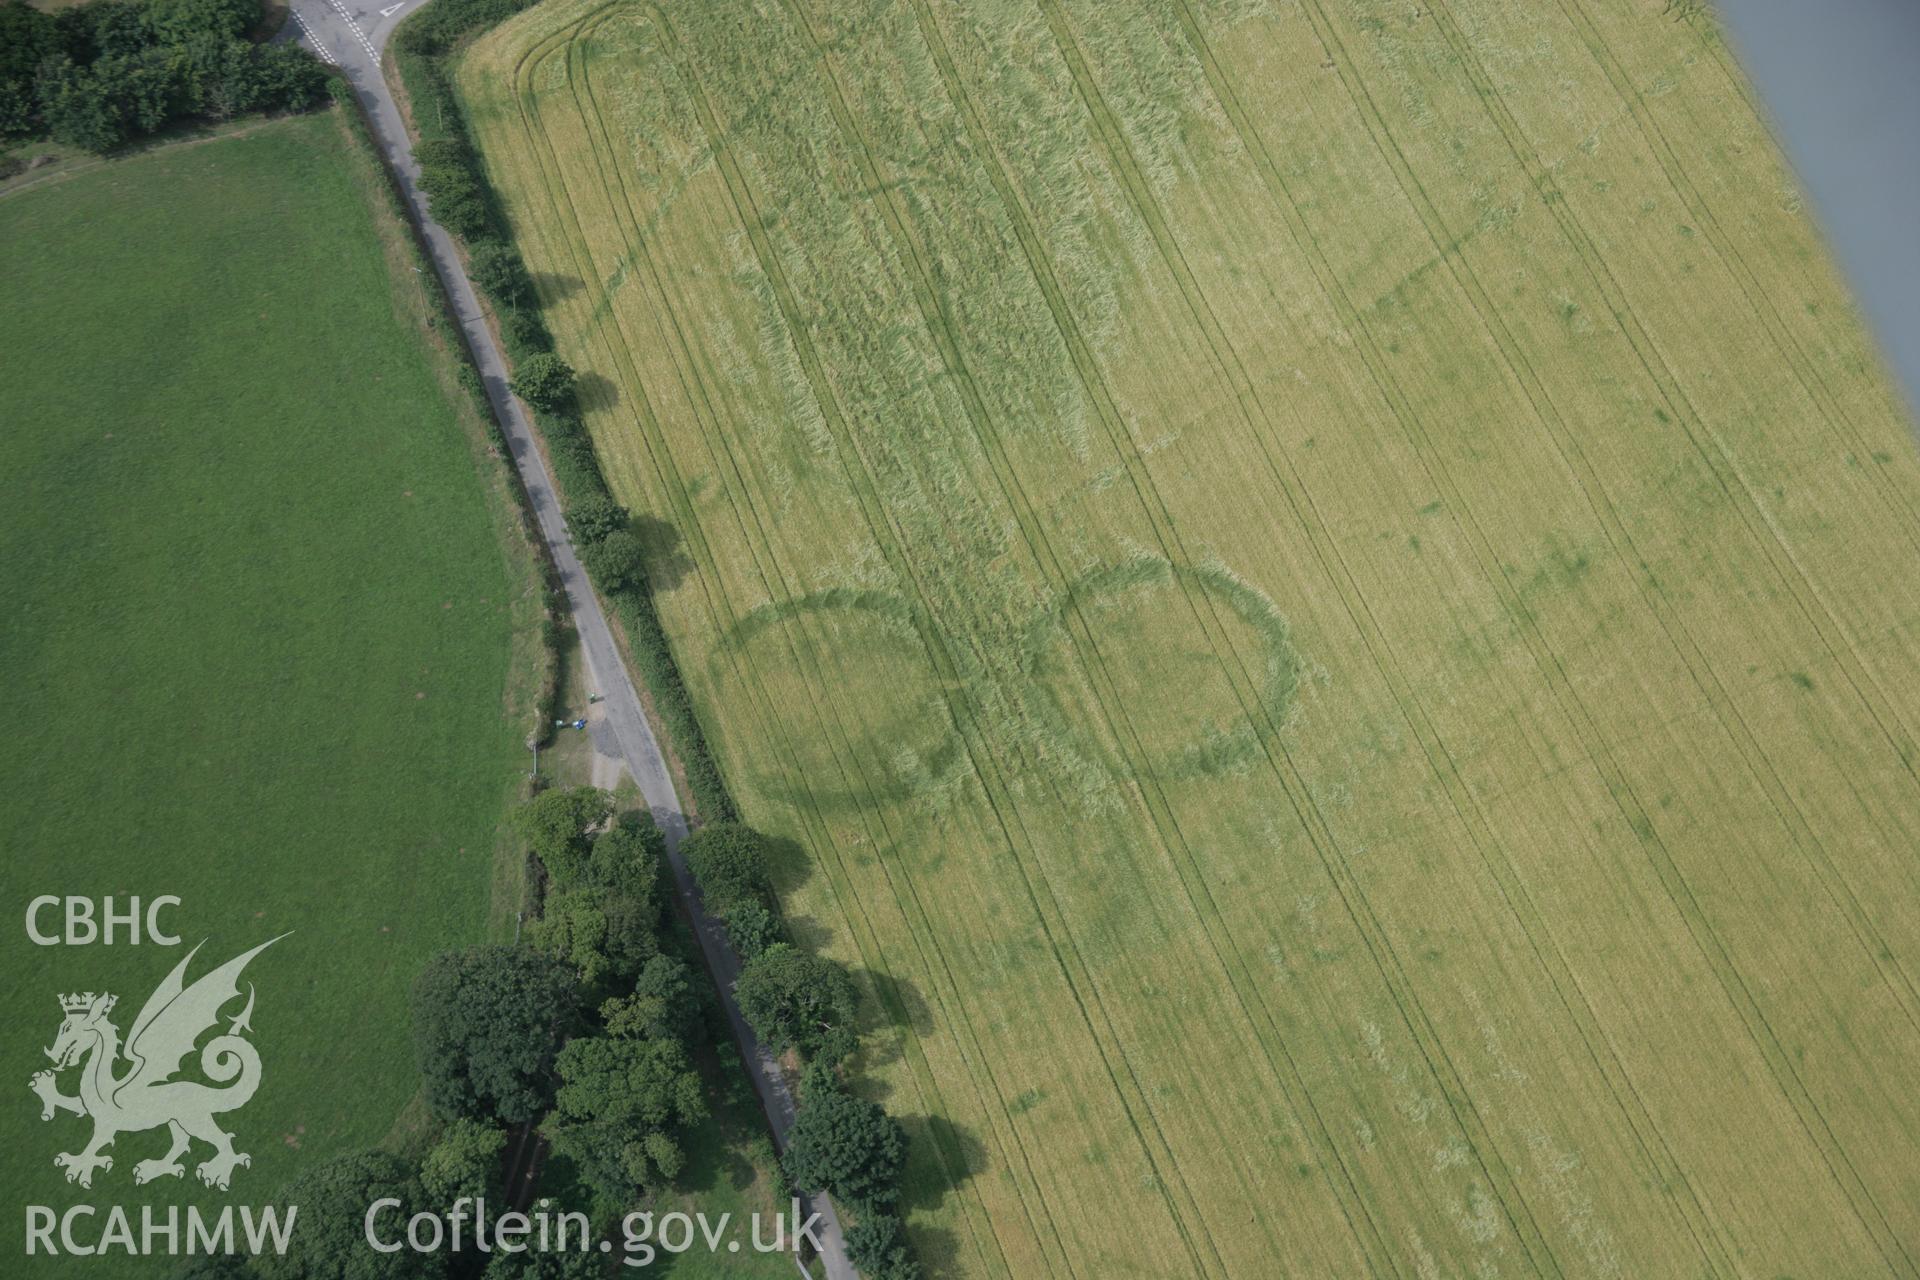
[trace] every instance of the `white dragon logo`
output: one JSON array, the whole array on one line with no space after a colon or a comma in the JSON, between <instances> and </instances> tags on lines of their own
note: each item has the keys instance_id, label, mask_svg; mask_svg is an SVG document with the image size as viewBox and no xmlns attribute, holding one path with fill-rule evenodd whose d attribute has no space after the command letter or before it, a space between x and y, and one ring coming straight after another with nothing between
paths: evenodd
<instances>
[{"instance_id":1,"label":"white dragon logo","mask_svg":"<svg viewBox=\"0 0 1920 1280\"><path fill-rule=\"evenodd\" d=\"M249 1032L255 992L249 983L246 1004L223 1035L214 1036L199 1052L200 1071L223 1088L172 1078L204 1032L218 1024L221 1007L239 996L238 977L248 963L279 937L255 947L186 986L183 977L199 946L177 965L142 1007L122 1049L117 1028L107 1019L118 998L105 992L61 996L64 1018L53 1046L45 1051L55 1066L35 1074L28 1083L43 1103L42 1120L51 1120L57 1110L93 1118L94 1136L81 1152L55 1155L68 1180L90 1188L95 1170L112 1170L112 1158L102 1153L119 1134L168 1126L172 1145L163 1158L138 1161L133 1170L136 1184L185 1173L180 1160L195 1138L211 1145L215 1153L195 1169L202 1183L225 1191L235 1167L251 1165L249 1155L234 1151L232 1137L213 1120L217 1114L236 1110L251 1099L260 1081L260 1055L241 1033ZM83 1061L77 1097L58 1093L55 1074ZM121 1075L114 1070L122 1055L132 1066Z\"/></svg>"}]
</instances>

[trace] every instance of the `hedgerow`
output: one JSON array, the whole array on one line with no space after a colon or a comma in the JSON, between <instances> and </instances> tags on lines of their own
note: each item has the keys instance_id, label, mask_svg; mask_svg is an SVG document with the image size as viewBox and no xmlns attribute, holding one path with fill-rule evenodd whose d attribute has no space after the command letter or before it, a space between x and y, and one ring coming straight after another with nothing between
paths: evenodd
<instances>
[{"instance_id":1,"label":"hedgerow","mask_svg":"<svg viewBox=\"0 0 1920 1280\"><path fill-rule=\"evenodd\" d=\"M798 1050L808 1062L800 1121L811 1136L785 1173L797 1182L812 1182L856 1200L862 1250L891 1280L912 1280L920 1274L894 1217L906 1135L880 1107L845 1096L840 1073L858 1046L852 1023L857 989L838 963L798 950L790 941L767 887L715 882L697 848L688 851L704 895L720 908L733 941L748 961L742 1005L755 1004L756 1030ZM474 266L473 277L499 316L508 359L519 368L552 351L552 341L534 306L528 273L472 144L443 60L468 38L529 6L529 0L439 0L403 25L395 38L396 62L412 97L415 123L444 201L452 201L464 226L448 226L463 239ZM737 822L738 815L664 631L649 584L630 580L631 556L605 553L611 540L633 537L629 515L617 505L571 395L534 411L582 562L626 625L634 662L676 747L695 806L709 823ZM874 1140L843 1149L830 1140L843 1114L866 1117Z\"/></svg>"},{"instance_id":2,"label":"hedgerow","mask_svg":"<svg viewBox=\"0 0 1920 1280\"><path fill-rule=\"evenodd\" d=\"M530 6L531 0L436 0L403 23L394 36L395 61L408 90L419 140L416 147L433 216L462 240L474 267L473 278L495 311L508 360L516 369L554 349L551 336L540 318L526 268L474 150L442 60L464 40ZM648 583L620 578L595 583L625 626L632 660L651 696L653 708L673 742L695 810L706 819L729 819L738 815L658 615ZM614 502L585 425L573 404L534 407L533 418L546 447L564 509ZM616 557L593 558L590 538L578 546L591 575L595 563L613 563Z\"/></svg>"}]
</instances>

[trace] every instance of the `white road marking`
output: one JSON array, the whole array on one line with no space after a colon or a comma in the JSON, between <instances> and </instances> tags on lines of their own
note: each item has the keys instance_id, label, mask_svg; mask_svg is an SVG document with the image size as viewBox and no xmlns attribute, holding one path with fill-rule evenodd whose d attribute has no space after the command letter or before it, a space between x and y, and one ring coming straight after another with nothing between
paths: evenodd
<instances>
[{"instance_id":1,"label":"white road marking","mask_svg":"<svg viewBox=\"0 0 1920 1280\"><path fill-rule=\"evenodd\" d=\"M379 11L381 17L389 17L404 7L410 0L400 0L400 2L392 5Z\"/></svg>"},{"instance_id":2,"label":"white road marking","mask_svg":"<svg viewBox=\"0 0 1920 1280\"><path fill-rule=\"evenodd\" d=\"M328 0L329 4L344 20L355 37L377 65L380 60L378 52L371 43L357 22L339 0Z\"/></svg>"},{"instance_id":3,"label":"white road marking","mask_svg":"<svg viewBox=\"0 0 1920 1280\"><path fill-rule=\"evenodd\" d=\"M312 28L296 9L292 9L292 15L314 52L321 60L329 65L338 65L337 61L321 42Z\"/></svg>"}]
</instances>

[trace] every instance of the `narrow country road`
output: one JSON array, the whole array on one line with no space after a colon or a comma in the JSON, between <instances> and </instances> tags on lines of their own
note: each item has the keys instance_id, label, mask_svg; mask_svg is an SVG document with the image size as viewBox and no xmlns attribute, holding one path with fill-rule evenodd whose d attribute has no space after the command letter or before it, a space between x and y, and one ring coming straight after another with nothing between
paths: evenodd
<instances>
[{"instance_id":1,"label":"narrow country road","mask_svg":"<svg viewBox=\"0 0 1920 1280\"><path fill-rule=\"evenodd\" d=\"M605 617L568 537L552 477L536 444L527 411L508 391L508 370L448 233L429 217L411 141L381 69L380 54L397 23L428 0L406 0L381 8L376 0L292 0L292 24L287 31L347 76L368 118L376 143L396 176L462 329L562 580L586 662L590 685L603 693L605 717L627 765L666 838L670 864L741 1053L781 1149L794 1119L794 1100L775 1061L751 1033L731 993L741 965L719 923L704 911L678 844L688 828L669 773ZM834 1209L825 1195L816 1195L807 1209L819 1215L821 1254L829 1280L857 1280Z\"/></svg>"}]
</instances>

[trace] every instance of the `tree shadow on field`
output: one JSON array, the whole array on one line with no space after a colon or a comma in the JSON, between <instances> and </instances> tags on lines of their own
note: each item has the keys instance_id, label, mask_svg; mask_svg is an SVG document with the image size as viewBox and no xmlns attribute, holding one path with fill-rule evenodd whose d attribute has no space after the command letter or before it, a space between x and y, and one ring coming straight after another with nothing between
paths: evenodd
<instances>
[{"instance_id":1,"label":"tree shadow on field","mask_svg":"<svg viewBox=\"0 0 1920 1280\"><path fill-rule=\"evenodd\" d=\"M957 1277L965 1274L965 1270L958 1264L958 1237L951 1229L937 1226L913 1224L908 1227L908 1238L915 1257L922 1263L922 1274L932 1278Z\"/></svg>"},{"instance_id":2,"label":"tree shadow on field","mask_svg":"<svg viewBox=\"0 0 1920 1280\"><path fill-rule=\"evenodd\" d=\"M814 871L813 861L801 843L789 837L768 835L763 837L768 873L777 895L784 905L811 877ZM832 942L834 931L816 917L782 909L782 918L791 941L800 950L817 954L825 950Z\"/></svg>"},{"instance_id":3,"label":"tree shadow on field","mask_svg":"<svg viewBox=\"0 0 1920 1280\"><path fill-rule=\"evenodd\" d=\"M859 1029L864 1032L890 1027L904 1028L917 1036L931 1035L935 1028L932 1012L917 986L910 980L869 969L860 974L871 986L877 997L877 1008L870 1010L870 1017Z\"/></svg>"},{"instance_id":4,"label":"tree shadow on field","mask_svg":"<svg viewBox=\"0 0 1920 1280\"><path fill-rule=\"evenodd\" d=\"M893 1090L885 1081L884 1069L904 1059L907 1036L929 1036L935 1028L935 1018L919 990L911 981L866 968L854 973L856 981L869 987L875 999L861 1002L855 1029L861 1039L860 1073L864 1091L883 1103Z\"/></svg>"},{"instance_id":5,"label":"tree shadow on field","mask_svg":"<svg viewBox=\"0 0 1920 1280\"><path fill-rule=\"evenodd\" d=\"M677 526L656 516L643 514L632 517L629 527L643 547L648 584L655 592L670 591L679 585L697 566L686 551ZM785 884L779 864L781 852L770 848L770 859L774 862L773 871L776 883ZM801 862L807 861L802 852L799 856Z\"/></svg>"},{"instance_id":6,"label":"tree shadow on field","mask_svg":"<svg viewBox=\"0 0 1920 1280\"><path fill-rule=\"evenodd\" d=\"M946 1198L990 1166L985 1146L969 1131L942 1116L902 1117L909 1139L909 1159L902 1185L901 1212L905 1215L917 1210L935 1211ZM952 1232L942 1227L915 1225L910 1230L914 1251L929 1276L948 1276L961 1274L957 1265L958 1241Z\"/></svg>"},{"instance_id":7,"label":"tree shadow on field","mask_svg":"<svg viewBox=\"0 0 1920 1280\"><path fill-rule=\"evenodd\" d=\"M909 1163L927 1166L912 1172L926 1176L909 1176L902 1201L905 1208L936 1208L948 1191L957 1190L990 1166L985 1145L969 1130L940 1115L927 1115L917 1119L907 1118L904 1122L915 1145L922 1145L927 1149Z\"/></svg>"},{"instance_id":8,"label":"tree shadow on field","mask_svg":"<svg viewBox=\"0 0 1920 1280\"><path fill-rule=\"evenodd\" d=\"M600 374L590 370L576 371L574 383L574 393L577 407L583 414L610 410L618 405L621 399L617 384Z\"/></svg>"},{"instance_id":9,"label":"tree shadow on field","mask_svg":"<svg viewBox=\"0 0 1920 1280\"><path fill-rule=\"evenodd\" d=\"M767 869L775 890L783 898L806 884L813 872L812 860L799 842L789 836L763 835Z\"/></svg>"},{"instance_id":10,"label":"tree shadow on field","mask_svg":"<svg viewBox=\"0 0 1920 1280\"><path fill-rule=\"evenodd\" d=\"M834 935L832 929L814 916L787 912L783 917L790 939L798 949L817 954L825 950L832 942Z\"/></svg>"},{"instance_id":11,"label":"tree shadow on field","mask_svg":"<svg viewBox=\"0 0 1920 1280\"><path fill-rule=\"evenodd\" d=\"M577 277L556 273L530 273L530 279L536 295L544 306L566 299L581 291L583 282Z\"/></svg>"}]
</instances>

